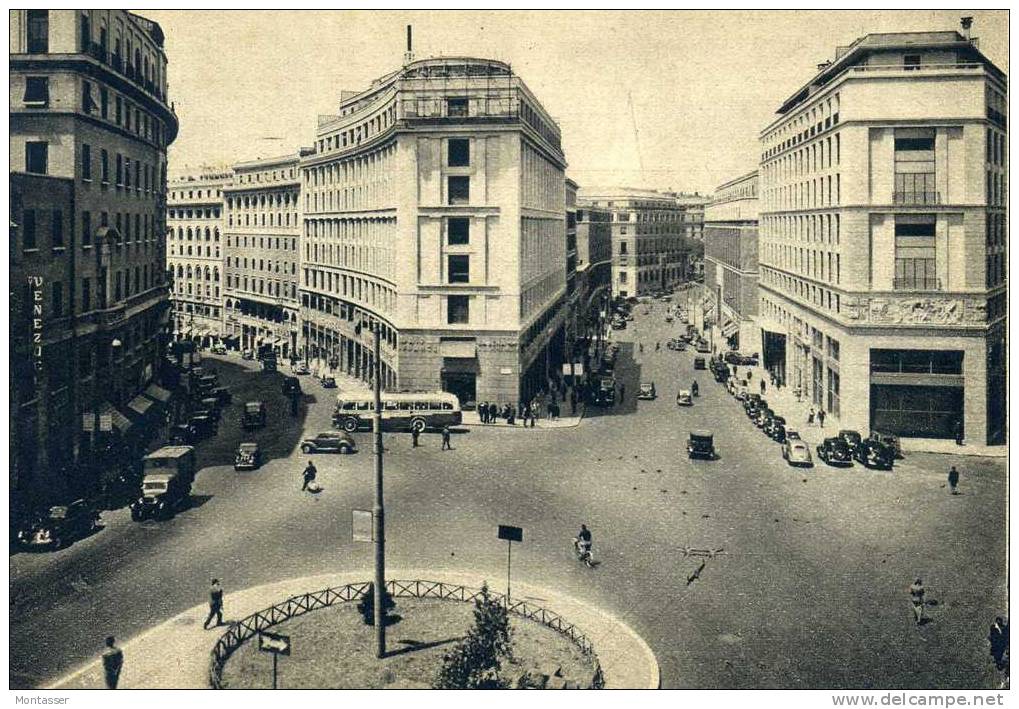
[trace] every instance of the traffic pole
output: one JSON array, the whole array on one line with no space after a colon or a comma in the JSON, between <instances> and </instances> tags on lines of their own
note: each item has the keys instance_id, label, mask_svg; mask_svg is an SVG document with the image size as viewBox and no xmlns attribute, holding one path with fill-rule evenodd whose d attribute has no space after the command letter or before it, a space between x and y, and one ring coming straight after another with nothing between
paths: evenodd
<instances>
[{"instance_id":1,"label":"traffic pole","mask_svg":"<svg viewBox=\"0 0 1019 709\"><path fill-rule=\"evenodd\" d=\"M508 549L507 576L507 592L506 596L507 604L507 610L509 609L511 596L510 592L511 588L511 559L512 541L507 539Z\"/></svg>"},{"instance_id":2,"label":"traffic pole","mask_svg":"<svg viewBox=\"0 0 1019 709\"><path fill-rule=\"evenodd\" d=\"M373 510L373 532L375 547L374 610L375 642L375 653L377 658L384 658L386 653L385 629L384 624L385 610L383 601L385 592L385 565L383 479L383 451L381 401L380 327L377 322L373 328L374 350L373 384L374 398L373 430L374 452L375 492Z\"/></svg>"},{"instance_id":3,"label":"traffic pole","mask_svg":"<svg viewBox=\"0 0 1019 709\"><path fill-rule=\"evenodd\" d=\"M278 653L274 652L270 654L272 654L273 662L272 687L274 690L278 688L277 675Z\"/></svg>"}]
</instances>

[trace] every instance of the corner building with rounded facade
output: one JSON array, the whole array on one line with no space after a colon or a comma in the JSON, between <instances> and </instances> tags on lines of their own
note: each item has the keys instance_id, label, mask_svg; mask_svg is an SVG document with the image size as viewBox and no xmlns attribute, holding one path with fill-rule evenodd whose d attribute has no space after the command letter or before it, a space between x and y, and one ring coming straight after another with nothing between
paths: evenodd
<instances>
[{"instance_id":1,"label":"corner building with rounded facade","mask_svg":"<svg viewBox=\"0 0 1019 709\"><path fill-rule=\"evenodd\" d=\"M335 363L339 369L367 380L372 370L372 322L381 326L383 384L391 389L452 391L466 401L518 402L547 387L547 376L561 370L563 343L563 299L566 290L565 167L559 127L506 63L474 58L445 58L413 61L359 93L343 92L338 115L320 117L314 150L302 157L304 233L301 257L302 334L310 357Z\"/></svg>"}]
</instances>

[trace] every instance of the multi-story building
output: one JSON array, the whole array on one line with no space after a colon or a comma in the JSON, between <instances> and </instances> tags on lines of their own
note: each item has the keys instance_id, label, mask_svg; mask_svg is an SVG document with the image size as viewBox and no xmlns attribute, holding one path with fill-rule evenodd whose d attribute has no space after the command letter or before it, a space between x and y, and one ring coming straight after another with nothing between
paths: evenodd
<instances>
[{"instance_id":1,"label":"multi-story building","mask_svg":"<svg viewBox=\"0 0 1019 709\"><path fill-rule=\"evenodd\" d=\"M612 212L612 273L613 295L622 297L637 296L668 289L685 278L690 247L683 237L684 211L677 203L676 196L645 189L618 188L590 193L583 191L579 203L584 209L593 208L607 209Z\"/></svg>"},{"instance_id":2,"label":"multi-story building","mask_svg":"<svg viewBox=\"0 0 1019 709\"><path fill-rule=\"evenodd\" d=\"M760 331L755 320L758 304L758 172L754 171L720 185L704 211L704 286L711 298L715 324L712 334L716 339L716 348L723 349L723 342L732 348L752 352L760 352Z\"/></svg>"},{"instance_id":3,"label":"multi-story building","mask_svg":"<svg viewBox=\"0 0 1019 709\"><path fill-rule=\"evenodd\" d=\"M299 354L300 300L298 293L301 231L301 192L300 153L235 164L233 182L221 187L225 204L224 249L224 314L225 336L228 346L244 350L271 347L279 357L295 359Z\"/></svg>"},{"instance_id":4,"label":"multi-story building","mask_svg":"<svg viewBox=\"0 0 1019 709\"><path fill-rule=\"evenodd\" d=\"M837 50L835 61L821 64L813 77L778 108L779 117L761 132L759 285L765 363L849 429L886 431L906 437L951 437L959 425L967 440L980 444L1004 442L1005 396L1007 77L968 39L968 21L963 31L871 34Z\"/></svg>"},{"instance_id":5,"label":"multi-story building","mask_svg":"<svg viewBox=\"0 0 1019 709\"><path fill-rule=\"evenodd\" d=\"M153 403L142 395L152 383L160 363L167 301L164 266L166 148L176 137L178 121L166 99L166 64L161 27L135 14L119 10L11 10L10 15L10 115L12 340L11 345L11 492L14 509L95 491L101 472L126 459L114 446L143 428L143 415Z\"/></svg>"},{"instance_id":6,"label":"multi-story building","mask_svg":"<svg viewBox=\"0 0 1019 709\"><path fill-rule=\"evenodd\" d=\"M179 177L168 184L167 235L167 265L170 276L171 324L175 339L188 339L206 347L225 337L223 278L225 261L223 235L225 220L223 191L233 180L233 171L220 170Z\"/></svg>"},{"instance_id":7,"label":"multi-story building","mask_svg":"<svg viewBox=\"0 0 1019 709\"><path fill-rule=\"evenodd\" d=\"M700 194L696 192L692 194L680 192L675 194L676 203L683 211L682 235L686 238L699 241L703 239L706 206L712 201L712 197Z\"/></svg>"},{"instance_id":8,"label":"multi-story building","mask_svg":"<svg viewBox=\"0 0 1019 709\"><path fill-rule=\"evenodd\" d=\"M611 294L612 278L612 212L607 209L589 206L578 206L576 211L577 227L577 258L578 268L584 268L586 272L588 302L592 302L601 295Z\"/></svg>"},{"instance_id":9,"label":"multi-story building","mask_svg":"<svg viewBox=\"0 0 1019 709\"><path fill-rule=\"evenodd\" d=\"M566 289L564 162L559 128L520 78L503 62L461 57L411 61L360 92L343 92L337 116L320 117L314 151L302 158L304 223L301 288L306 318L303 334L312 354L366 379L374 366L369 324L382 329L381 372L386 387L457 392L462 401L518 401L547 386L548 375L559 370L563 349L563 299Z\"/></svg>"}]
</instances>

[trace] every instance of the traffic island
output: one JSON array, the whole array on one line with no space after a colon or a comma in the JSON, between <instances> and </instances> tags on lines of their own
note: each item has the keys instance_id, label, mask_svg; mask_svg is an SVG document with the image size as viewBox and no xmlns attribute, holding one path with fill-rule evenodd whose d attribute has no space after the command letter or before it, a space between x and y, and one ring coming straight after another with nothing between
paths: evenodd
<instances>
[{"instance_id":1,"label":"traffic island","mask_svg":"<svg viewBox=\"0 0 1019 709\"><path fill-rule=\"evenodd\" d=\"M286 638L285 655L277 658L277 687L287 689L373 689L430 687L440 671L444 655L456 646L474 624L473 603L435 598L398 597L387 627L387 656L378 660L374 655L374 627L365 624L354 602L343 602L307 613L272 627L272 634ZM511 616L512 660L504 661L499 676L512 687L523 685L543 687L592 687L600 684L596 657L581 650L570 638L541 623L519 616ZM257 636L241 644L227 659L221 674L221 689L260 689L273 687L274 647L261 648Z\"/></svg>"}]
</instances>

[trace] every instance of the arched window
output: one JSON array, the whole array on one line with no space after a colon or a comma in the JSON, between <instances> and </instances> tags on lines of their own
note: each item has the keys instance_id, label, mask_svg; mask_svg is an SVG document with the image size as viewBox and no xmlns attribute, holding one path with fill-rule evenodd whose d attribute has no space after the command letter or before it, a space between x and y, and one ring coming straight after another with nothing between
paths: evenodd
<instances>
[{"instance_id":1,"label":"arched window","mask_svg":"<svg viewBox=\"0 0 1019 709\"><path fill-rule=\"evenodd\" d=\"M189 241L191 241L193 236L192 230L189 226L186 233L188 242Z\"/></svg>"},{"instance_id":2,"label":"arched window","mask_svg":"<svg viewBox=\"0 0 1019 709\"><path fill-rule=\"evenodd\" d=\"M220 242L220 234L218 230L218 228L214 228L213 233L214 241L218 243Z\"/></svg>"},{"instance_id":3,"label":"arched window","mask_svg":"<svg viewBox=\"0 0 1019 709\"><path fill-rule=\"evenodd\" d=\"M193 274L192 270L192 266L189 264L186 268L186 275L188 279L191 279Z\"/></svg>"},{"instance_id":4,"label":"arched window","mask_svg":"<svg viewBox=\"0 0 1019 709\"><path fill-rule=\"evenodd\" d=\"M205 227L204 234L206 242L207 241L209 241L211 236L209 227Z\"/></svg>"},{"instance_id":5,"label":"arched window","mask_svg":"<svg viewBox=\"0 0 1019 709\"><path fill-rule=\"evenodd\" d=\"M220 277L219 274L218 267L214 267L213 270L213 280L217 282L219 282Z\"/></svg>"},{"instance_id":6,"label":"arched window","mask_svg":"<svg viewBox=\"0 0 1019 709\"><path fill-rule=\"evenodd\" d=\"M204 271L204 278L206 281L210 280L210 270L208 266L205 266Z\"/></svg>"},{"instance_id":7,"label":"arched window","mask_svg":"<svg viewBox=\"0 0 1019 709\"><path fill-rule=\"evenodd\" d=\"M183 278L184 272L183 266L179 264L177 266L177 278L179 279Z\"/></svg>"}]
</instances>

